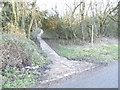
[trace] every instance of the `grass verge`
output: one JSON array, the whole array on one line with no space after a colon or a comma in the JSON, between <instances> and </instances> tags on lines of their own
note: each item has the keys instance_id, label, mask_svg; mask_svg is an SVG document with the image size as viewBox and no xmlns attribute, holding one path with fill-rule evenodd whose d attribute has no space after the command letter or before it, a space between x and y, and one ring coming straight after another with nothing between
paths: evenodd
<instances>
[{"instance_id":1,"label":"grass verge","mask_svg":"<svg viewBox=\"0 0 120 90\"><path fill-rule=\"evenodd\" d=\"M115 44L110 43L106 42L102 42L101 44L95 43L93 47L92 47L89 45L79 45L75 43L70 43L72 44L67 43L63 44L65 43L61 43L61 41L57 40L58 41L54 40L46 40L47 43L61 56L67 57L70 60L81 60L79 61L83 60L91 62L102 63L110 62L118 60L118 47L117 43Z\"/></svg>"},{"instance_id":2,"label":"grass verge","mask_svg":"<svg viewBox=\"0 0 120 90\"><path fill-rule=\"evenodd\" d=\"M85 48L86 47L79 47L78 45L78 48L70 46L60 45L59 49L56 50L56 51L59 55L69 58L67 59L78 60L84 60L88 61L101 62L111 62L117 60L118 60L118 47L117 45L113 45L99 46L93 48L89 47Z\"/></svg>"}]
</instances>

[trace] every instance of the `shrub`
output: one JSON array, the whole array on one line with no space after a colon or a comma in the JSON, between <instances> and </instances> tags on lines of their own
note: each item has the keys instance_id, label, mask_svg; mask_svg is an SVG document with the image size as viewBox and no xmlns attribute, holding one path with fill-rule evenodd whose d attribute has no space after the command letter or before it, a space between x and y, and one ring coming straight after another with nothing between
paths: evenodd
<instances>
[{"instance_id":1,"label":"shrub","mask_svg":"<svg viewBox=\"0 0 120 90\"><path fill-rule=\"evenodd\" d=\"M14 35L10 34L3 33L0 33L0 61L3 63L0 66L0 68L3 70L0 73L2 76L3 77L2 84L3 87L6 88L17 87L15 88L22 87L28 87L34 84L37 80L34 79L37 78L41 76L43 72L39 71L32 71L25 69L26 66L30 66L34 67L36 66L40 68L44 66L48 63L48 59L44 57L46 56L45 55L41 50L41 49L37 47L37 46L33 41L29 40L29 39Z\"/></svg>"}]
</instances>

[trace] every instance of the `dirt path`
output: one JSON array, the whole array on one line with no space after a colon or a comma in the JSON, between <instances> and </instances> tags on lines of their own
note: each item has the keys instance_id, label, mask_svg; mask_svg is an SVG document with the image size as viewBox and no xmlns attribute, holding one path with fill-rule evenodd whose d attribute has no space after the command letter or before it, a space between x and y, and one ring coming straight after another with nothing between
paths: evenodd
<instances>
[{"instance_id":1,"label":"dirt path","mask_svg":"<svg viewBox=\"0 0 120 90\"><path fill-rule=\"evenodd\" d=\"M50 59L52 61L52 65L51 63L48 67L51 67L49 68L51 69L46 71L48 75L49 75L47 79L43 81L41 81L39 87L46 87L53 83L54 83L61 79L66 78L72 75L88 70L92 68L94 68L98 66L98 65L91 63L90 63L83 61L70 61L65 58L60 56L41 38L41 36L43 32L43 30L39 35L38 33L37 39L40 44L40 45L42 49L47 55L48 59Z\"/></svg>"}]
</instances>

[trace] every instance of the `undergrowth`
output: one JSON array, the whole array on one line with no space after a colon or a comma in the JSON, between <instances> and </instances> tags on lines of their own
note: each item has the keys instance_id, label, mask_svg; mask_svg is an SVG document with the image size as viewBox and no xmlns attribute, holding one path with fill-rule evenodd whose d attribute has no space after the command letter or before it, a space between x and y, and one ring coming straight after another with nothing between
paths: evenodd
<instances>
[{"instance_id":1,"label":"undergrowth","mask_svg":"<svg viewBox=\"0 0 120 90\"><path fill-rule=\"evenodd\" d=\"M1 53L0 61L2 62L2 66L0 66L0 68L2 71L0 73L2 76L2 88L15 88L28 87L32 87L36 82L37 81L36 78L42 77L43 73L39 68L44 67L45 67L45 65L49 63L49 61L46 57L45 55L39 47L32 41L26 38L21 37L14 35L4 33L0 33L0 55ZM38 70L26 69L24 68L28 66L33 67L38 67ZM16 66L20 65L19 66L19 67Z\"/></svg>"}]
</instances>

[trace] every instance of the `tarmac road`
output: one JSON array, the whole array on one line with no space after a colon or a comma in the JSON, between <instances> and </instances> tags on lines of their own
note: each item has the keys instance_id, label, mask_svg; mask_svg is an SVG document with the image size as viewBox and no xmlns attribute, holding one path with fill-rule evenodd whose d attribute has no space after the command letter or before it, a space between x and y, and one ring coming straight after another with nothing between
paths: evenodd
<instances>
[{"instance_id":1,"label":"tarmac road","mask_svg":"<svg viewBox=\"0 0 120 90\"><path fill-rule=\"evenodd\" d=\"M96 70L92 70L90 71L84 72L76 77L70 79L65 81L58 84L56 84L52 86L49 87L52 88L118 88L118 62L114 62L109 64L108 65L108 66L103 67L95 69Z\"/></svg>"}]
</instances>

